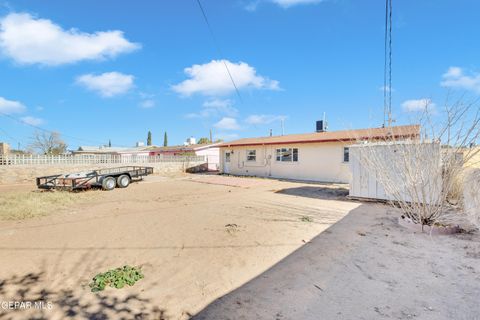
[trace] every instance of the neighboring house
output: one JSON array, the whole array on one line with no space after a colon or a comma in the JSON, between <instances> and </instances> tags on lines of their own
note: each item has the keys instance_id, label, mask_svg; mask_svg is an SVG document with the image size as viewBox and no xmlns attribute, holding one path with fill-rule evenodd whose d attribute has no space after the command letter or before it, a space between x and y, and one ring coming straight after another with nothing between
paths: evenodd
<instances>
[{"instance_id":1,"label":"neighboring house","mask_svg":"<svg viewBox=\"0 0 480 320\"><path fill-rule=\"evenodd\" d=\"M4 142L0 142L0 155L8 155L10 152L10 148L9 144Z\"/></svg>"},{"instance_id":2,"label":"neighboring house","mask_svg":"<svg viewBox=\"0 0 480 320\"><path fill-rule=\"evenodd\" d=\"M135 157L139 156L144 157L149 156L150 152L148 147L143 146L139 147L133 147L129 148L123 147L110 147L102 146L98 147L92 146L80 146L77 151L72 151L72 155L99 155L116 156L116 159L122 163L133 162Z\"/></svg>"},{"instance_id":3,"label":"neighboring house","mask_svg":"<svg viewBox=\"0 0 480 320\"><path fill-rule=\"evenodd\" d=\"M199 156L204 156L209 171L219 171L219 145L222 143L215 143L213 144L201 144L185 145L161 147L155 146L144 146L128 148L116 147L108 147L102 146L98 147L92 146L80 146L77 151L72 151L72 154L77 155L109 155L120 156L121 162L125 163L135 159L135 157L154 156L182 156L186 155Z\"/></svg>"},{"instance_id":4,"label":"neighboring house","mask_svg":"<svg viewBox=\"0 0 480 320\"><path fill-rule=\"evenodd\" d=\"M301 180L328 182L348 183L351 175L349 168L349 146L360 139L384 139L391 136L398 140L418 137L420 133L420 126L414 125L412 126L399 126L388 128L376 128L327 132L323 131L312 133L242 139L220 144L220 172L228 174L279 178Z\"/></svg>"},{"instance_id":5,"label":"neighboring house","mask_svg":"<svg viewBox=\"0 0 480 320\"><path fill-rule=\"evenodd\" d=\"M117 154L118 152L127 150L132 148L115 147L99 146L81 146L76 150L72 151L72 154L77 155L102 155L106 154L108 155L113 154Z\"/></svg>"},{"instance_id":6,"label":"neighboring house","mask_svg":"<svg viewBox=\"0 0 480 320\"><path fill-rule=\"evenodd\" d=\"M205 156L205 159L208 165L208 171L219 171L219 151L220 153L219 145L222 143L214 143L212 144L197 144L187 145L173 146L150 148L149 153L151 155L188 155Z\"/></svg>"}]
</instances>

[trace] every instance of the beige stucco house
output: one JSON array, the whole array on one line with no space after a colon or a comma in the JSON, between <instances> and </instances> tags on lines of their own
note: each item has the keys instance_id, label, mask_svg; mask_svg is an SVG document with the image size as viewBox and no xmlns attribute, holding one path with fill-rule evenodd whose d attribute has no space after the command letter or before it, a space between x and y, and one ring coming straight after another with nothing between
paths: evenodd
<instances>
[{"instance_id":1,"label":"beige stucco house","mask_svg":"<svg viewBox=\"0 0 480 320\"><path fill-rule=\"evenodd\" d=\"M349 146L359 140L384 139L391 137L398 139L406 139L416 137L420 134L420 127L416 125L410 126L399 126L387 128L376 128L313 133L240 139L235 141L227 142L220 145L220 172L228 174L278 178L313 181L346 183L350 181L349 154Z\"/></svg>"}]
</instances>

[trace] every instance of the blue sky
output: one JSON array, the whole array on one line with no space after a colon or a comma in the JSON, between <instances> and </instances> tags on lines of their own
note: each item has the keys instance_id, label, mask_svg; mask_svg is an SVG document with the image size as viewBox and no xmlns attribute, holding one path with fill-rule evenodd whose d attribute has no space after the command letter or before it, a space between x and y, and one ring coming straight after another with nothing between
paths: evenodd
<instances>
[{"instance_id":1,"label":"blue sky","mask_svg":"<svg viewBox=\"0 0 480 320\"><path fill-rule=\"evenodd\" d=\"M147 131L152 130L154 144L162 144L164 130L168 132L169 144L181 144L188 136L203 137L212 129L215 137L231 140L238 137L265 136L271 128L274 134L281 134L280 123L284 118L285 133L314 132L315 122L326 112L330 130L380 126L383 120L384 1L330 0L234 0L228 1L202 0L221 53L217 50L195 0L173 1L6 1L0 0L0 112L9 116L0 116L0 140L25 147L35 130L24 122L62 133L71 149L84 145L98 145L111 139L113 145L128 146L146 139ZM475 96L480 93L480 43L478 39L480 2L464 0L405 0L393 2L393 112L398 124L407 123L414 112L422 109L427 101L434 107L441 106L448 90L467 92ZM240 91L240 101L226 72L226 63Z\"/></svg>"}]
</instances>

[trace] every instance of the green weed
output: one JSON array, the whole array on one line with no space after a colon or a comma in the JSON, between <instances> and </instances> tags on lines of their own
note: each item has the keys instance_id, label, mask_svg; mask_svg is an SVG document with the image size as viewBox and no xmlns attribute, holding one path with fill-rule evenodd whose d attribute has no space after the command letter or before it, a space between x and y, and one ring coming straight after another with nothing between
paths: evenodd
<instances>
[{"instance_id":1,"label":"green weed","mask_svg":"<svg viewBox=\"0 0 480 320\"><path fill-rule=\"evenodd\" d=\"M300 216L300 220L303 222L313 222L313 218L309 216L302 216L301 218Z\"/></svg>"},{"instance_id":2,"label":"green weed","mask_svg":"<svg viewBox=\"0 0 480 320\"><path fill-rule=\"evenodd\" d=\"M145 278L140 268L127 266L124 267L113 269L106 272L97 274L92 280L92 283L89 284L92 292L96 292L104 290L106 286L119 289L124 287L126 285L132 286L139 280Z\"/></svg>"}]
</instances>

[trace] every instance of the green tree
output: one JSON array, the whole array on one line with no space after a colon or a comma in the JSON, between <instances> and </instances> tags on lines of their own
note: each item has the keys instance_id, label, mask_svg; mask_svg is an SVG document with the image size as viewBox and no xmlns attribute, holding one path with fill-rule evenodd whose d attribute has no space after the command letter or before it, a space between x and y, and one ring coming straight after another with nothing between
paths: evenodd
<instances>
[{"instance_id":1,"label":"green tree","mask_svg":"<svg viewBox=\"0 0 480 320\"><path fill-rule=\"evenodd\" d=\"M203 137L198 140L198 144L206 144L210 143L210 142L209 138L205 137Z\"/></svg>"},{"instance_id":2,"label":"green tree","mask_svg":"<svg viewBox=\"0 0 480 320\"><path fill-rule=\"evenodd\" d=\"M168 138L166 130L164 134L164 139L163 146L168 146Z\"/></svg>"},{"instance_id":3,"label":"green tree","mask_svg":"<svg viewBox=\"0 0 480 320\"><path fill-rule=\"evenodd\" d=\"M151 146L152 144L152 136L151 131L148 131L147 138L147 146Z\"/></svg>"}]
</instances>

